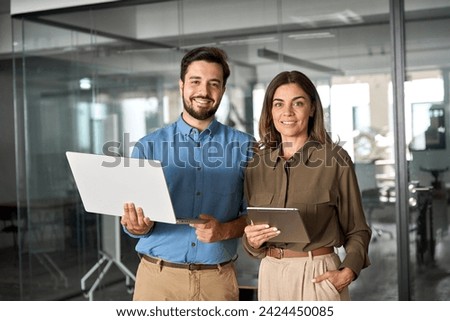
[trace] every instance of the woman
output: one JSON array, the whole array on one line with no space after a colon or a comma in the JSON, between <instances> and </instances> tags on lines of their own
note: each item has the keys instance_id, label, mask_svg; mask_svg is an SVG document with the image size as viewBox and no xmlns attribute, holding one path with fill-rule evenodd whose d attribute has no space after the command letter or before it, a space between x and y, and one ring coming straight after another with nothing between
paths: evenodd
<instances>
[{"instance_id":1,"label":"woman","mask_svg":"<svg viewBox=\"0 0 450 321\"><path fill-rule=\"evenodd\" d=\"M258 300L349 300L348 285L356 279L362 269L369 266L368 247L372 235L364 215L360 193L352 162L346 151L338 145L333 143L324 126L323 111L318 92L309 78L301 72L292 71L279 73L271 82L266 91L259 126L261 142L253 160L247 167L244 187L249 207L287 207L299 209L305 223L310 239L310 243L283 243L271 242L271 238L283 232L264 224L251 224L246 227L243 242L244 247L248 253L255 257L262 258L259 271L258 292ZM342 261L334 249L344 246L345 256Z\"/></svg>"}]
</instances>

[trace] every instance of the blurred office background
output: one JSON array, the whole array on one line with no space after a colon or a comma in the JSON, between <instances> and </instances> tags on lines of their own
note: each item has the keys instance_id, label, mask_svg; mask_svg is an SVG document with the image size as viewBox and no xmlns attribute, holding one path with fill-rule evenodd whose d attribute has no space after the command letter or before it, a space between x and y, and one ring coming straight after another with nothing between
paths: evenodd
<instances>
[{"instance_id":1,"label":"blurred office background","mask_svg":"<svg viewBox=\"0 0 450 321\"><path fill-rule=\"evenodd\" d=\"M133 289L133 275L138 263L133 241L122 233L117 219L85 212L65 157L66 150L102 154L106 142L118 142L116 151L125 156L129 155L133 143L143 135L175 120L181 112L178 84L180 59L186 51L197 46L217 46L225 49L230 58L231 76L217 117L220 121L257 136L257 127L265 86L279 71L296 69L306 73L318 87L325 110L327 127L335 139L339 139L354 160L367 216L373 230L370 252L372 263L351 286L352 300L450 300L450 238L449 233L450 139L446 124L450 125L449 87L450 61L450 0L338 0L305 1L301 0L135 0L122 1L100 0L0 0L0 300L130 300ZM258 261L248 257L241 250L237 263L243 300L255 299Z\"/></svg>"}]
</instances>

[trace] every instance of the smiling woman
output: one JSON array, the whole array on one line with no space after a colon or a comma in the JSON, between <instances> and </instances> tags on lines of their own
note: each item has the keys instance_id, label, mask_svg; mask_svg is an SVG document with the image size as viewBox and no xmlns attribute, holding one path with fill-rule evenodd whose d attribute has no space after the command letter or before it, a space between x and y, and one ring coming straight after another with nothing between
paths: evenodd
<instances>
[{"instance_id":1,"label":"smiling woman","mask_svg":"<svg viewBox=\"0 0 450 321\"><path fill-rule=\"evenodd\" d=\"M352 161L345 150L332 142L324 126L322 106L317 90L309 78L301 72L293 71L279 73L270 83L265 95L260 123L260 148L246 170L244 187L248 205L252 207L267 207L298 208L305 223L306 229L311 238L307 241L289 242L274 241L276 236L282 235L283 231L266 224L253 224L247 225L243 239L244 248L252 256L262 258L259 273L258 300L350 300L348 287L352 281L356 279L362 269L369 266L368 247L371 236L371 231L365 219L361 197ZM334 249L343 246L347 255L341 260Z\"/></svg>"},{"instance_id":2,"label":"smiling woman","mask_svg":"<svg viewBox=\"0 0 450 321\"><path fill-rule=\"evenodd\" d=\"M308 138L308 122L310 117L313 117L314 113L314 108L311 104L310 100L308 96L298 84L287 84L281 86L276 89L273 100L272 112L272 116L274 120L274 124L276 129L281 135L283 143L283 152L285 158L290 158L300 147L304 145Z\"/></svg>"},{"instance_id":3,"label":"smiling woman","mask_svg":"<svg viewBox=\"0 0 450 321\"><path fill-rule=\"evenodd\" d=\"M296 71L290 72L283 72L277 75L270 83L266 91L259 124L259 132L262 145L269 148L277 147L281 143L287 143L286 147L291 144L293 139L298 140L295 146L290 147L299 149L306 142L307 138L323 143L328 142L332 142L324 126L324 115L322 106L318 92L311 80L303 73ZM295 128L300 132L296 135L288 134L286 130Z\"/></svg>"}]
</instances>

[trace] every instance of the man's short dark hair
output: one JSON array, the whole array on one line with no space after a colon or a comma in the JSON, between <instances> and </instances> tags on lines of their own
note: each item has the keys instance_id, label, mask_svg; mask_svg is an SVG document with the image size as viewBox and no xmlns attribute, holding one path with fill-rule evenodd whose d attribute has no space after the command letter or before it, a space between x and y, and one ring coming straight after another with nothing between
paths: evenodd
<instances>
[{"instance_id":1,"label":"man's short dark hair","mask_svg":"<svg viewBox=\"0 0 450 321\"><path fill-rule=\"evenodd\" d=\"M226 53L221 49L214 47L199 47L193 49L186 53L181 62L180 78L183 82L189 66L192 62L197 61L205 61L218 64L222 66L223 74L223 86L225 87L228 78L230 74L230 69L227 60L228 58Z\"/></svg>"}]
</instances>

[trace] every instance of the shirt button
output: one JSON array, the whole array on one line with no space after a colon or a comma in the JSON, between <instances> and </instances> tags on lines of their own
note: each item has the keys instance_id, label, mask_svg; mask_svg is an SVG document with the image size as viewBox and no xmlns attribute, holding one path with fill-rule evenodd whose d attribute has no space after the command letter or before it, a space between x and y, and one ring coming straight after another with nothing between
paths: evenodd
<instances>
[{"instance_id":1,"label":"shirt button","mask_svg":"<svg viewBox=\"0 0 450 321\"><path fill-rule=\"evenodd\" d=\"M196 245L196 243L192 242L191 245L193 247L197 246Z\"/></svg>"},{"instance_id":2,"label":"shirt button","mask_svg":"<svg viewBox=\"0 0 450 321\"><path fill-rule=\"evenodd\" d=\"M201 192L196 192L196 195L199 196L201 195Z\"/></svg>"}]
</instances>

